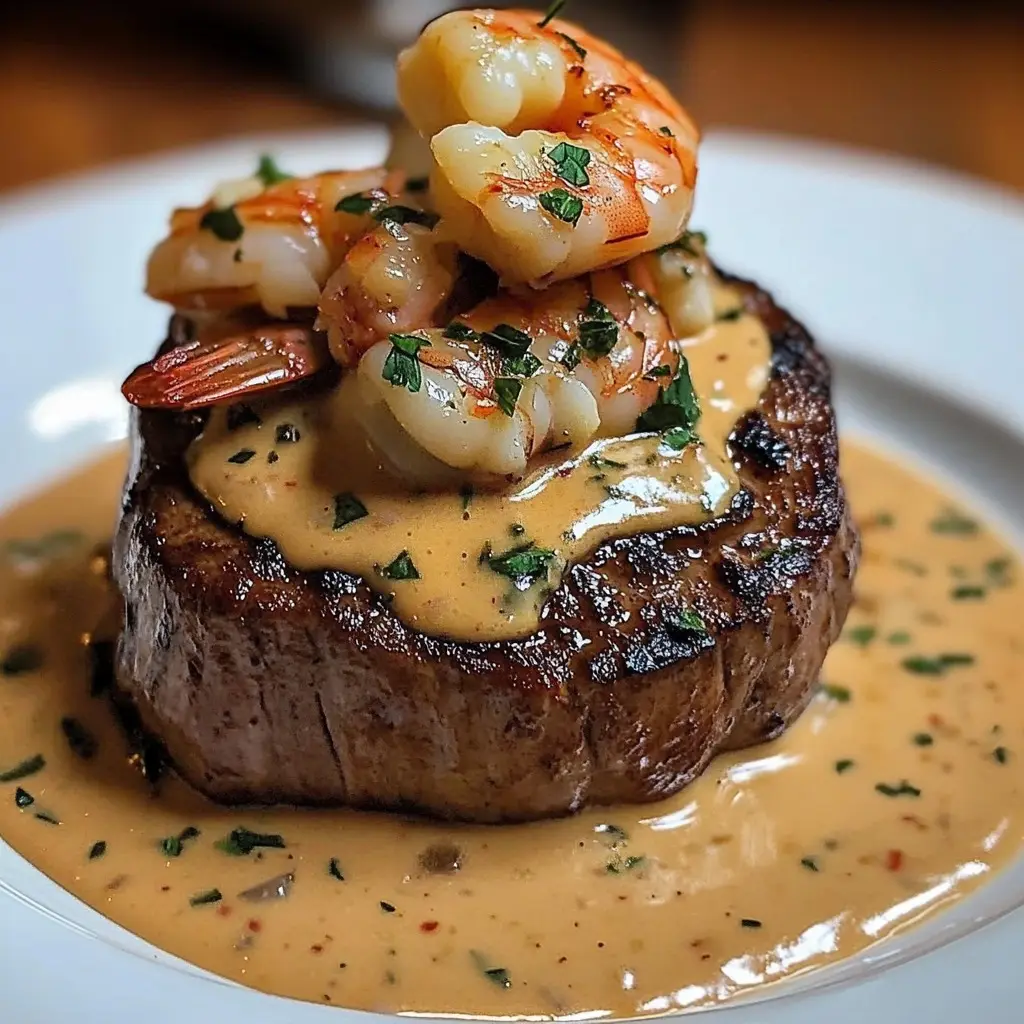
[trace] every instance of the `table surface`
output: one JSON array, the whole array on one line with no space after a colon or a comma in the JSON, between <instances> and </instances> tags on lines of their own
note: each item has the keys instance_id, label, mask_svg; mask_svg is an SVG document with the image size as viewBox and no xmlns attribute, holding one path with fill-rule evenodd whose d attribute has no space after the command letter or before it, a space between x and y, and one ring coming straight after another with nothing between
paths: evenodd
<instances>
[{"instance_id":1,"label":"table surface","mask_svg":"<svg viewBox=\"0 0 1024 1024\"><path fill-rule=\"evenodd\" d=\"M724 125L810 136L904 154L1024 190L1024 12L1024 4L959 6L947 13L936 13L937 4L906 7L873 3L755 3L750 0L693 0L678 30L679 81L671 83L706 129ZM80 5L87 14L46 18L44 5L27 5L6 27L0 19L0 136L7 142L0 166L0 191L137 155L240 133L335 125L358 118L357 112L312 96L258 62L227 67L210 47L199 49L127 28L119 17L95 13L93 5Z\"/></svg>"}]
</instances>

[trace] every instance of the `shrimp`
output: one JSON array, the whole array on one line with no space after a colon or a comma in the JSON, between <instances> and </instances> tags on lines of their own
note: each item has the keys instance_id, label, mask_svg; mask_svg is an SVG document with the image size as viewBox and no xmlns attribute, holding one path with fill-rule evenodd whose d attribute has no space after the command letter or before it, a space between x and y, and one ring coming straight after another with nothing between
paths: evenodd
<instances>
[{"instance_id":1,"label":"shrimp","mask_svg":"<svg viewBox=\"0 0 1024 1024\"><path fill-rule=\"evenodd\" d=\"M122 385L122 393L130 403L142 408L173 410L191 410L221 402L249 397L259 392L314 376L331 366L331 361L324 339L307 326L288 323L280 323L232 332L227 324L217 324L219 330L212 336L191 338L137 368Z\"/></svg>"},{"instance_id":2,"label":"shrimp","mask_svg":"<svg viewBox=\"0 0 1024 1024\"><path fill-rule=\"evenodd\" d=\"M440 238L437 232L422 224L386 221L359 239L348 251L338 268L327 281L319 300L317 327L327 331L331 352L343 367L353 366L365 350L391 333L402 333L437 323L439 314L451 293L456 276L456 254L454 246Z\"/></svg>"},{"instance_id":3,"label":"shrimp","mask_svg":"<svg viewBox=\"0 0 1024 1024\"><path fill-rule=\"evenodd\" d=\"M710 325L716 319L713 286L715 276L713 268L705 252L706 237L700 232L686 231L675 241L641 257L634 261L632 272L635 283L649 294L656 296L668 319L675 337L682 338L696 334Z\"/></svg>"},{"instance_id":4,"label":"shrimp","mask_svg":"<svg viewBox=\"0 0 1024 1024\"><path fill-rule=\"evenodd\" d=\"M357 365L359 400L367 411L365 425L379 449L387 451L390 461L425 467L434 479L416 475L418 486L450 485L453 469L463 479L493 486L524 477L531 458L560 446L582 447L594 436L619 436L636 431L638 418L657 398L663 383L674 373L680 357L672 350L669 323L657 305L630 280L628 266L597 272L589 279L556 284L541 295L501 293L445 327L394 336L369 348ZM402 446L427 453L427 461L404 457Z\"/></svg>"},{"instance_id":5,"label":"shrimp","mask_svg":"<svg viewBox=\"0 0 1024 1024\"><path fill-rule=\"evenodd\" d=\"M359 171L328 172L305 178L286 178L268 186L258 176L218 187L212 199L199 208L182 208L173 212L169 234L152 252L147 267L146 293L185 312L228 311L258 304L273 317L285 318L290 308L315 307L325 281L352 244L370 228L383 209L410 209L389 206L405 184L402 173L377 168Z\"/></svg>"},{"instance_id":6,"label":"shrimp","mask_svg":"<svg viewBox=\"0 0 1024 1024\"><path fill-rule=\"evenodd\" d=\"M431 194L445 228L463 249L489 263L507 284L528 283L537 287L619 263L673 241L682 233L691 211L697 171L696 154L699 133L688 115L660 83L609 45L570 23L519 10L452 11L432 22L398 60L399 101L413 126L430 141L435 164L431 174Z\"/></svg>"}]
</instances>

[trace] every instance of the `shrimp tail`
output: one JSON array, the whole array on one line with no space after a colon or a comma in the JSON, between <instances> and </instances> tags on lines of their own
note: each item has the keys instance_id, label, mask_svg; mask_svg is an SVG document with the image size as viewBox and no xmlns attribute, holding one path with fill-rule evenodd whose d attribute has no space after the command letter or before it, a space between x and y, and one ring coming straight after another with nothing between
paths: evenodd
<instances>
[{"instance_id":1,"label":"shrimp tail","mask_svg":"<svg viewBox=\"0 0 1024 1024\"><path fill-rule=\"evenodd\" d=\"M141 408L184 411L235 400L316 375L333 365L324 335L306 326L275 324L260 329L210 342L193 341L175 348L136 368L123 384L122 393L131 404Z\"/></svg>"}]
</instances>

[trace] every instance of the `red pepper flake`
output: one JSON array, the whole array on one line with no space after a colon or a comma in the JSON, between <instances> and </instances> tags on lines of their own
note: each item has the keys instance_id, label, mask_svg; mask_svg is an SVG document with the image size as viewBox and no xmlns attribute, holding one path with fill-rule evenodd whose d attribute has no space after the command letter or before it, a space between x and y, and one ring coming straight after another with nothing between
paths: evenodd
<instances>
[{"instance_id":1,"label":"red pepper flake","mask_svg":"<svg viewBox=\"0 0 1024 1024\"><path fill-rule=\"evenodd\" d=\"M225 917L229 916L233 909L228 905L222 903L217 909L216 912L219 916Z\"/></svg>"},{"instance_id":2,"label":"red pepper flake","mask_svg":"<svg viewBox=\"0 0 1024 1024\"><path fill-rule=\"evenodd\" d=\"M886 859L886 866L889 871L899 871L903 864L904 855L902 851L897 849L891 849L887 852Z\"/></svg>"},{"instance_id":3,"label":"red pepper flake","mask_svg":"<svg viewBox=\"0 0 1024 1024\"><path fill-rule=\"evenodd\" d=\"M560 468L556 472L556 476L561 478L565 478L570 477L573 471L573 467L569 466L565 466Z\"/></svg>"},{"instance_id":4,"label":"red pepper flake","mask_svg":"<svg viewBox=\"0 0 1024 1024\"><path fill-rule=\"evenodd\" d=\"M247 925L248 929L252 932L257 933L261 930L261 922L257 919L250 919Z\"/></svg>"},{"instance_id":5,"label":"red pepper flake","mask_svg":"<svg viewBox=\"0 0 1024 1024\"><path fill-rule=\"evenodd\" d=\"M421 931L427 933L434 932L440 926L438 921L429 920L421 922L420 927L419 925Z\"/></svg>"},{"instance_id":6,"label":"red pepper flake","mask_svg":"<svg viewBox=\"0 0 1024 1024\"><path fill-rule=\"evenodd\" d=\"M928 722L933 728L942 729L945 725L944 719L940 715L933 713L928 715Z\"/></svg>"}]
</instances>

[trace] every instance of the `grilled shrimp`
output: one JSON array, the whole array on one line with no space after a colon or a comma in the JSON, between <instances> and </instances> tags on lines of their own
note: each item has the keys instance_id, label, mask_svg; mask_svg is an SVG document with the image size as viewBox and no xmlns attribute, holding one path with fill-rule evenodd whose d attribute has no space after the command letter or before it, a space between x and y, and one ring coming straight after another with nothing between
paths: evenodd
<instances>
[{"instance_id":1,"label":"grilled shrimp","mask_svg":"<svg viewBox=\"0 0 1024 1024\"><path fill-rule=\"evenodd\" d=\"M590 279L559 283L541 294L500 294L446 327L395 336L371 346L358 363L357 378L367 428L377 445L403 466L448 467L433 478L416 477L418 486L450 484L453 469L464 479L491 485L523 477L531 457L564 444L578 448L595 436L617 436L635 431L638 418L654 401L678 364L667 319L654 302L632 282L628 266L594 273ZM401 456L402 447L422 450L431 457L427 462Z\"/></svg>"},{"instance_id":2,"label":"grilled shrimp","mask_svg":"<svg viewBox=\"0 0 1024 1024\"><path fill-rule=\"evenodd\" d=\"M147 268L146 293L184 312L228 311L259 304L273 317L285 317L289 308L315 307L326 280L353 242L364 235L384 209L409 210L408 206L391 206L404 184L404 174L378 168L359 171L328 172L305 178L287 178L268 185L267 178L255 177L221 185L204 206L174 210L169 235L152 251Z\"/></svg>"},{"instance_id":3,"label":"grilled shrimp","mask_svg":"<svg viewBox=\"0 0 1024 1024\"><path fill-rule=\"evenodd\" d=\"M521 10L453 11L432 22L398 60L399 99L412 125L430 141L435 163L431 176L432 198L449 234L462 248L490 264L506 282L541 286L615 264L673 241L683 230L690 214L697 172L696 153L699 134L692 120L661 84L613 48L574 25Z\"/></svg>"},{"instance_id":4,"label":"grilled shrimp","mask_svg":"<svg viewBox=\"0 0 1024 1024\"><path fill-rule=\"evenodd\" d=\"M320 297L317 327L327 332L332 355L344 367L352 367L371 345L393 333L401 333L436 323L439 312L450 295L456 275L456 252L454 246L442 240L435 231L423 224L386 221L354 243L335 272L329 278Z\"/></svg>"}]
</instances>

